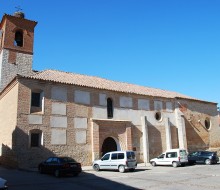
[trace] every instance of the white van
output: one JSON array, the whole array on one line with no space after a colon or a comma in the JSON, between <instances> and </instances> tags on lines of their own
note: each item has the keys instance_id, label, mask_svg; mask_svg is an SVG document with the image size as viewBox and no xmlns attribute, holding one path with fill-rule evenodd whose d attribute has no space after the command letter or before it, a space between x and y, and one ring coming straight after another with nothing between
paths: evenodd
<instances>
[{"instance_id":1,"label":"white van","mask_svg":"<svg viewBox=\"0 0 220 190\"><path fill-rule=\"evenodd\" d=\"M182 166L186 166L184 165L188 163L188 158L187 151L184 149L170 149L163 153L159 156L156 158L150 160L150 162L152 166L161 165L172 165L173 167Z\"/></svg>"},{"instance_id":2,"label":"white van","mask_svg":"<svg viewBox=\"0 0 220 190\"><path fill-rule=\"evenodd\" d=\"M134 171L137 166L136 156L135 155L134 151L116 151L112 152L109 152L104 155L100 160L95 160L92 165L94 170L97 171L102 170L100 169L107 170L117 170L122 173L126 171L124 170Z\"/></svg>"}]
</instances>

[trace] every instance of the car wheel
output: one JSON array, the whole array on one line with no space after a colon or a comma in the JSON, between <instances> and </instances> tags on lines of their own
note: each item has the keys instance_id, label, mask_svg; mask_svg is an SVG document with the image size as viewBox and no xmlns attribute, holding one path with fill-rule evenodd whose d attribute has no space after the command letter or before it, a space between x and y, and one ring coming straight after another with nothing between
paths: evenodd
<instances>
[{"instance_id":1,"label":"car wheel","mask_svg":"<svg viewBox=\"0 0 220 190\"><path fill-rule=\"evenodd\" d=\"M205 162L206 165L211 165L211 160L210 159L206 159Z\"/></svg>"},{"instance_id":2,"label":"car wheel","mask_svg":"<svg viewBox=\"0 0 220 190\"><path fill-rule=\"evenodd\" d=\"M60 177L60 171L59 170L55 170L54 174L55 176L56 177Z\"/></svg>"},{"instance_id":3,"label":"car wheel","mask_svg":"<svg viewBox=\"0 0 220 190\"><path fill-rule=\"evenodd\" d=\"M151 162L151 164L154 168L156 166L156 162Z\"/></svg>"},{"instance_id":4,"label":"car wheel","mask_svg":"<svg viewBox=\"0 0 220 190\"><path fill-rule=\"evenodd\" d=\"M175 169L178 165L177 162L173 162L172 165Z\"/></svg>"},{"instance_id":5,"label":"car wheel","mask_svg":"<svg viewBox=\"0 0 220 190\"><path fill-rule=\"evenodd\" d=\"M100 169L99 165L98 164L94 164L96 165L93 165L93 168L95 171L99 171Z\"/></svg>"},{"instance_id":6,"label":"car wheel","mask_svg":"<svg viewBox=\"0 0 220 190\"><path fill-rule=\"evenodd\" d=\"M78 173L73 173L73 176L76 177L80 174Z\"/></svg>"},{"instance_id":7,"label":"car wheel","mask_svg":"<svg viewBox=\"0 0 220 190\"><path fill-rule=\"evenodd\" d=\"M120 173L124 173L125 171L125 166L121 165L120 164L119 168L118 168Z\"/></svg>"},{"instance_id":8,"label":"car wheel","mask_svg":"<svg viewBox=\"0 0 220 190\"><path fill-rule=\"evenodd\" d=\"M135 170L135 168L130 168L129 170L130 172L134 172Z\"/></svg>"}]
</instances>

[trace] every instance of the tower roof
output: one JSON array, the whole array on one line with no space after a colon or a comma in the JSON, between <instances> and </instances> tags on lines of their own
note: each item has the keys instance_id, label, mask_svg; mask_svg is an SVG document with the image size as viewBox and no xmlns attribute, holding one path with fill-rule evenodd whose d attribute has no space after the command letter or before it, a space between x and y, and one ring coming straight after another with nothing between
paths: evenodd
<instances>
[{"instance_id":1,"label":"tower roof","mask_svg":"<svg viewBox=\"0 0 220 190\"><path fill-rule=\"evenodd\" d=\"M1 29L2 27L2 26L5 20L7 19L14 23L16 24L14 25L21 26L19 27L23 28L22 26L25 24L23 23L30 22L28 23L30 27L28 28L31 30L36 26L37 22L35 21L29 20L21 16L16 15L14 16L8 14L4 14L1 21L0 26Z\"/></svg>"}]
</instances>

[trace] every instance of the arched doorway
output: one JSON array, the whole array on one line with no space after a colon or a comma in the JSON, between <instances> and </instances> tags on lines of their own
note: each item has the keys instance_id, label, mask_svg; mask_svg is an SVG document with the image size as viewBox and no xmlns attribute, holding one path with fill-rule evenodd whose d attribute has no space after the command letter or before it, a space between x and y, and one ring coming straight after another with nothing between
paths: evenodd
<instances>
[{"instance_id":1,"label":"arched doorway","mask_svg":"<svg viewBox=\"0 0 220 190\"><path fill-rule=\"evenodd\" d=\"M109 137L105 139L102 146L102 151L101 149L102 155L103 155L108 152L113 151L117 151L118 148L116 147L118 147L116 141L113 139L115 138Z\"/></svg>"}]
</instances>

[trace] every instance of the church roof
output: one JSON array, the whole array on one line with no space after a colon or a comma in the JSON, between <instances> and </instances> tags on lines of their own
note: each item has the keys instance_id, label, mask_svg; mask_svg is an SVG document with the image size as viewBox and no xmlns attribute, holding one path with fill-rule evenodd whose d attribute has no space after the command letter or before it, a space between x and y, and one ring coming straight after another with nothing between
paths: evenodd
<instances>
[{"instance_id":1,"label":"church roof","mask_svg":"<svg viewBox=\"0 0 220 190\"><path fill-rule=\"evenodd\" d=\"M147 87L123 82L118 82L98 77L79 74L73 73L54 70L45 70L43 71L34 73L33 75L29 76L24 76L22 77L33 79L47 81L60 83L74 85L99 89L114 91L119 92L135 94L142 95L158 97L171 98L180 98L196 100L195 98L188 96L175 92L160 89Z\"/></svg>"}]
</instances>

